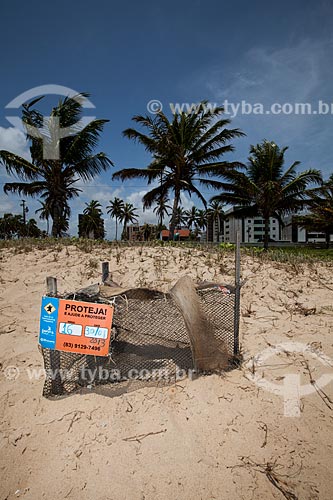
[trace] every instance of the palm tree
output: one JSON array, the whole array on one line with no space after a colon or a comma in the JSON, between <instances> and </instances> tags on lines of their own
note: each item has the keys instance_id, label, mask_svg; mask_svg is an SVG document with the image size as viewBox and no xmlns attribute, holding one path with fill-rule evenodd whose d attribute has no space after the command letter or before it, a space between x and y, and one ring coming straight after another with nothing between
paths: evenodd
<instances>
[{"instance_id":1,"label":"palm tree","mask_svg":"<svg viewBox=\"0 0 333 500\"><path fill-rule=\"evenodd\" d=\"M207 218L212 220L214 225L215 221L217 221L218 228L218 232L220 235L221 229L221 222L224 216L223 204L219 201L217 200L213 200L208 207L207 212Z\"/></svg>"},{"instance_id":2,"label":"palm tree","mask_svg":"<svg viewBox=\"0 0 333 500\"><path fill-rule=\"evenodd\" d=\"M143 238L143 241L148 241L153 239L156 237L155 230L154 226L150 224L146 223L142 226L141 230L141 234Z\"/></svg>"},{"instance_id":3,"label":"palm tree","mask_svg":"<svg viewBox=\"0 0 333 500\"><path fill-rule=\"evenodd\" d=\"M24 234L25 235L32 238L38 238L42 235L42 231L39 228L35 219L29 219L26 224L22 227Z\"/></svg>"},{"instance_id":4,"label":"palm tree","mask_svg":"<svg viewBox=\"0 0 333 500\"><path fill-rule=\"evenodd\" d=\"M218 107L213 111L207 109L205 100L201 107L201 111L193 110L189 113L175 113L171 122L161 111L153 119L149 116L136 116L132 119L147 131L147 135L132 128L123 131L124 136L137 141L142 144L153 157L153 161L145 168L133 168L120 170L112 176L123 180L135 178L142 178L147 180L149 184L158 180L159 185L146 193L143 199L143 208L149 208L163 196L168 196L171 192L174 198L170 228L170 238L173 239L181 193L196 194L206 207L206 201L196 184L212 187L211 175L220 175L240 164L221 161L221 157L234 149L229 140L245 135L238 129L226 129L231 120L220 118L224 111L223 107Z\"/></svg>"},{"instance_id":5,"label":"palm tree","mask_svg":"<svg viewBox=\"0 0 333 500\"><path fill-rule=\"evenodd\" d=\"M180 207L177 207L175 219L175 227L181 226L187 222L187 217L186 212L183 208L183 207L178 206Z\"/></svg>"},{"instance_id":6,"label":"palm tree","mask_svg":"<svg viewBox=\"0 0 333 500\"><path fill-rule=\"evenodd\" d=\"M198 215L198 209L194 206L192 206L190 210L185 211L185 213L187 224L187 226L191 231L194 223L195 225Z\"/></svg>"},{"instance_id":7,"label":"palm tree","mask_svg":"<svg viewBox=\"0 0 333 500\"><path fill-rule=\"evenodd\" d=\"M110 205L105 208L107 208L107 212L110 216L111 218L115 218L116 224L116 242L117 240L118 226L118 222L120 219L122 211L124 208L124 201L121 199L116 197L112 200L110 200Z\"/></svg>"},{"instance_id":8,"label":"palm tree","mask_svg":"<svg viewBox=\"0 0 333 500\"><path fill-rule=\"evenodd\" d=\"M201 209L200 208L197 212L197 217L195 223L196 227L202 230L204 230L207 226L207 210Z\"/></svg>"},{"instance_id":9,"label":"palm tree","mask_svg":"<svg viewBox=\"0 0 333 500\"><path fill-rule=\"evenodd\" d=\"M172 207L167 204L169 200L166 194L162 194L159 198L157 205L153 210L154 214L155 213L159 220L160 227L164 226L163 225L163 220L165 216L169 216L169 211Z\"/></svg>"},{"instance_id":10,"label":"palm tree","mask_svg":"<svg viewBox=\"0 0 333 500\"><path fill-rule=\"evenodd\" d=\"M211 199L234 205L239 216L251 216L262 215L265 224L264 237L264 247L267 251L269 240L269 223L270 217L276 217L282 225L282 215L295 212L303 207L308 193L307 186L312 183L321 183L321 174L318 170L310 169L298 174L295 169L300 162L295 162L284 172L284 156L287 148L280 149L275 143L266 140L261 144L251 146L249 161L245 172L234 170L225 172L223 176L227 182L215 181L215 187L224 191Z\"/></svg>"},{"instance_id":11,"label":"palm tree","mask_svg":"<svg viewBox=\"0 0 333 500\"><path fill-rule=\"evenodd\" d=\"M104 228L104 222L102 218L102 214L101 205L97 200L93 200L89 203L85 203L86 207L83 212L83 216L81 220L80 228L79 232L84 234L86 237L94 239L103 239L105 235Z\"/></svg>"},{"instance_id":12,"label":"palm tree","mask_svg":"<svg viewBox=\"0 0 333 500\"><path fill-rule=\"evenodd\" d=\"M302 216L296 216L294 219L295 222L308 231L321 232L325 233L326 247L329 248L330 242L330 235L333 234L333 173L328 180L319 188L310 193L308 203L307 203L310 209L310 213Z\"/></svg>"},{"instance_id":13,"label":"palm tree","mask_svg":"<svg viewBox=\"0 0 333 500\"><path fill-rule=\"evenodd\" d=\"M0 159L9 174L16 174L22 182L7 183L4 187L5 193L17 193L32 197L39 196L48 207L53 222L52 227L52 236L60 237L70 215L69 201L80 194L81 190L76 187L76 182L80 180L84 182L91 180L97 175L106 170L113 164L103 151L94 155L94 150L98 142L99 137L107 120L93 120L83 128L79 129L78 125L82 112L82 102L89 94L83 93L72 98L68 97L60 101L58 105L52 109L50 117L46 120L38 110L32 108L41 98L35 100L23 106L23 122L26 128L27 137L31 144L30 149L32 161L25 160L17 155L5 150L0 151ZM59 127L70 129L71 135L59 139ZM32 134L31 127L38 128L40 132L39 138Z\"/></svg>"},{"instance_id":14,"label":"palm tree","mask_svg":"<svg viewBox=\"0 0 333 500\"><path fill-rule=\"evenodd\" d=\"M46 220L47 224L47 230L46 232L48 236L49 234L49 220L51 216L50 209L44 201L38 200L41 206L39 209L35 210L36 215L37 214L39 213L39 219L42 220Z\"/></svg>"},{"instance_id":15,"label":"palm tree","mask_svg":"<svg viewBox=\"0 0 333 500\"><path fill-rule=\"evenodd\" d=\"M134 212L137 210L131 203L125 203L125 204L121 212L119 219L123 224L123 229L121 239L126 241L127 237L127 225L129 222L132 223L136 222L138 218L138 214Z\"/></svg>"}]
</instances>

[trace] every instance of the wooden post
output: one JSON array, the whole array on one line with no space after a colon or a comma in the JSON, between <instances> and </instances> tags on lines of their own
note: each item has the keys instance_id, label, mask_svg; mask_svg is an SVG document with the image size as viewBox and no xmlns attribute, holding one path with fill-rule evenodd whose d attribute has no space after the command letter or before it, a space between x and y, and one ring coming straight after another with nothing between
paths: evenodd
<instances>
[{"instance_id":1,"label":"wooden post","mask_svg":"<svg viewBox=\"0 0 333 500\"><path fill-rule=\"evenodd\" d=\"M57 279L53 277L47 277L46 279L47 293L49 296L53 296L56 297L57 295Z\"/></svg>"},{"instance_id":2,"label":"wooden post","mask_svg":"<svg viewBox=\"0 0 333 500\"><path fill-rule=\"evenodd\" d=\"M103 262L102 265L102 281L103 283L108 279L109 275L109 262Z\"/></svg>"},{"instance_id":3,"label":"wooden post","mask_svg":"<svg viewBox=\"0 0 333 500\"><path fill-rule=\"evenodd\" d=\"M236 357L239 353L239 333L240 311L240 292L241 288L240 277L240 233L241 232L237 231L236 236L235 262L235 293L234 316L234 354Z\"/></svg>"},{"instance_id":4,"label":"wooden post","mask_svg":"<svg viewBox=\"0 0 333 500\"><path fill-rule=\"evenodd\" d=\"M52 377L51 386L52 384L52 395L59 395L63 394L63 385L62 380L60 374L61 363L60 352L56 350L52 350L46 349L50 356L49 360ZM57 296L57 279L53 277L47 277L46 280L47 291L47 295L55 297ZM45 352L44 348L42 352Z\"/></svg>"}]
</instances>

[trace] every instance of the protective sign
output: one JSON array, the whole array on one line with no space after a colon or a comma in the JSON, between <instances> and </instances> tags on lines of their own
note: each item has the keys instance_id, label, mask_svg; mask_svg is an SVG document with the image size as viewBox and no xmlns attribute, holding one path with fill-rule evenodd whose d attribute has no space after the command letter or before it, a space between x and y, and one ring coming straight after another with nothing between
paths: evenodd
<instances>
[{"instance_id":1,"label":"protective sign","mask_svg":"<svg viewBox=\"0 0 333 500\"><path fill-rule=\"evenodd\" d=\"M74 301L47 297L43 297L42 301L39 342L42 347L57 350L82 354L88 354L96 356L107 356L109 351L110 335L112 325L113 307L105 304Z\"/></svg>"}]
</instances>

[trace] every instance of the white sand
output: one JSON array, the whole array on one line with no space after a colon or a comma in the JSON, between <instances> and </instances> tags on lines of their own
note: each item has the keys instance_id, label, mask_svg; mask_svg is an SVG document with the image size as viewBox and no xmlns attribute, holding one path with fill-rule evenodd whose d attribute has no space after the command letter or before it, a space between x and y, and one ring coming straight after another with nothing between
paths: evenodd
<instances>
[{"instance_id":1,"label":"white sand","mask_svg":"<svg viewBox=\"0 0 333 500\"><path fill-rule=\"evenodd\" d=\"M190 274L194 279L233 282L233 259L231 254L220 257L195 250L163 248L139 248L96 250L91 255L68 246L60 251L41 250L16 254L12 249L0 252L0 361L1 365L0 498L106 500L235 499L281 499L285 498L264 472L267 463L275 463L273 470L286 485L282 486L301 500L332 499L333 431L333 413L315 391L302 399L300 417L284 417L283 397L257 387L250 379L252 373L245 365L221 377L217 375L182 381L176 386L164 388L147 388L115 398L107 398L95 394L75 395L54 402L42 397L43 378L29 381L27 370L44 366L38 347L39 309L47 275L57 276L61 293L99 280L101 262L109 259L113 279L121 285L150 286L166 290L182 275ZM242 293L241 341L245 361L249 360L272 344L298 342L333 359L333 267L329 264L291 266L243 257L242 274L247 280ZM265 367L255 372L282 387L286 374L299 372L301 383L311 386L305 360L316 381L323 374L333 374L333 368L322 364L321 360L308 354L282 354L268 360ZM7 380L4 372L10 366L16 366L21 374L14 380ZM323 389L333 401L333 382ZM126 438L153 433L136 441Z\"/></svg>"}]
</instances>

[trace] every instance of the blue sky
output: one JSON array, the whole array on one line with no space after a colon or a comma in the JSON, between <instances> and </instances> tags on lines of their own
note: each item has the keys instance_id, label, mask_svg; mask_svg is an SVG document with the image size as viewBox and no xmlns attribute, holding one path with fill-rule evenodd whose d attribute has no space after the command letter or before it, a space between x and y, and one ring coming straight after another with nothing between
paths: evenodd
<instances>
[{"instance_id":1,"label":"blue sky","mask_svg":"<svg viewBox=\"0 0 333 500\"><path fill-rule=\"evenodd\" d=\"M121 131L130 126L132 115L147 113L147 103L154 98L162 102L164 111L171 116L169 103L194 103L206 98L213 103L263 103L265 115L239 113L232 120L232 126L241 128L247 136L234 141L236 150L231 159L246 161L250 144L256 144L266 138L282 146L289 146L287 162L301 161L301 169L320 168L326 178L333 170L332 113L307 115L265 113L274 104L310 103L315 110L320 100L333 106L332 82L333 78L333 2L326 0L311 1L303 0L273 2L263 1L184 0L161 2L149 0L120 2L116 1L44 2L34 0L24 3L14 0L1 6L2 23L0 34L2 53L0 87L0 147L27 156L28 148L22 133L8 123L6 104L24 91L44 84L55 84L90 93L97 117L111 120L105 128L99 149L105 151L115 164L115 169L145 166L149 160L142 147L122 138ZM116 195L134 203L140 209L141 222L155 220L151 210L142 214L140 201L147 188L143 183L132 181L125 183L111 181L110 171L83 188L82 196L72 203L71 233L76 234L77 216L87 200L98 199L104 206ZM4 195L0 185L0 215L7 211L18 212L19 199L12 195ZM114 237L114 224L109 220L106 225L108 238ZM37 201L27 200L31 217L38 205ZM51 106L60 96L50 96L45 103ZM186 209L198 200L184 198ZM8 179L1 168L0 180L2 184Z\"/></svg>"}]
</instances>

